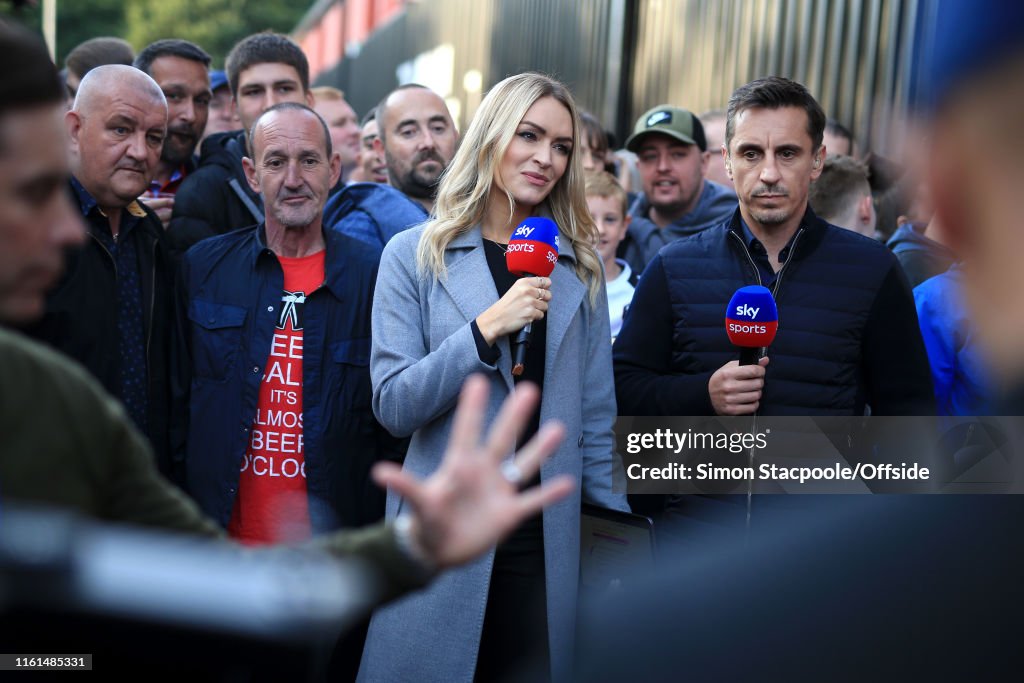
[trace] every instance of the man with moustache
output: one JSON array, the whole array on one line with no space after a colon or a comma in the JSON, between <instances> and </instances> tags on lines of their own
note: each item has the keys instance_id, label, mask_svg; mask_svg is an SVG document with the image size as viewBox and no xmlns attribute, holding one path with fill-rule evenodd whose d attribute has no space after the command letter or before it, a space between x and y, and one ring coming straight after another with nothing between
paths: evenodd
<instances>
[{"instance_id":1,"label":"man with moustache","mask_svg":"<svg viewBox=\"0 0 1024 683\"><path fill-rule=\"evenodd\" d=\"M444 100L430 89L418 84L409 84L400 87L384 98L377 108L378 140L374 146L384 153L390 184L421 205L425 211L432 212L438 181L454 155L458 134Z\"/></svg>"},{"instance_id":2,"label":"man with moustache","mask_svg":"<svg viewBox=\"0 0 1024 683\"><path fill-rule=\"evenodd\" d=\"M378 138L374 143L375 150L384 154L390 186L361 184L348 186L329 201L324 211L325 223L374 247L379 255L387 241L396 234L427 219L433 208L437 185L441 175L453 157L457 140L457 133L446 104L436 93L419 84L408 84L400 87L384 98L377 108L375 117L378 125Z\"/></svg>"},{"instance_id":3,"label":"man with moustache","mask_svg":"<svg viewBox=\"0 0 1024 683\"><path fill-rule=\"evenodd\" d=\"M370 309L379 255L370 247L323 225L321 210L340 173L340 160L322 118L303 104L285 103L273 106L256 119L250 133L250 153L243 161L250 188L261 194L267 213L262 224L206 240L192 248L183 259L178 304L180 366L186 370L177 388L176 404L188 408L176 424L176 454L185 462L186 486L203 510L245 543L303 539L315 532L374 521L383 515L383 494L369 484L369 468L378 460L399 458L401 445L378 425L372 414L369 372Z\"/></svg>"},{"instance_id":4,"label":"man with moustache","mask_svg":"<svg viewBox=\"0 0 1024 683\"><path fill-rule=\"evenodd\" d=\"M28 332L83 364L121 402L134 423L150 440L162 470L168 472L169 360L171 273L166 260L163 228L157 216L137 201L154 175L164 144L168 110L164 94L154 80L140 70L124 65L104 65L91 70L81 81L73 108L65 116L70 140L71 172L70 188L74 203L87 226L89 237L81 249L70 251L66 270L58 285L48 295L44 315Z\"/></svg>"},{"instance_id":5,"label":"man with moustache","mask_svg":"<svg viewBox=\"0 0 1024 683\"><path fill-rule=\"evenodd\" d=\"M294 102L313 106L313 96L309 88L309 63L300 47L286 36L269 32L249 35L233 47L226 60L226 69L235 107L241 122L240 130L211 136L202 144L199 168L186 179L176 195L167 236L176 256L200 240L262 222L264 215L260 195L249 188L242 164L246 148L246 136L255 121L267 108L282 102Z\"/></svg>"},{"instance_id":6,"label":"man with moustache","mask_svg":"<svg viewBox=\"0 0 1024 683\"><path fill-rule=\"evenodd\" d=\"M157 213L166 229L170 221L175 194L186 177L196 169L197 163L194 153L206 127L212 95L208 70L211 57L197 45L181 39L166 39L152 43L142 50L135 59L134 66L152 77L164 92L168 105L168 128L160 158L149 189L139 200Z\"/></svg>"},{"instance_id":7,"label":"man with moustache","mask_svg":"<svg viewBox=\"0 0 1024 683\"><path fill-rule=\"evenodd\" d=\"M810 183L820 175L826 152L822 142L825 117L820 106L802 85L780 77L767 77L738 88L729 101L726 135L726 165L739 195L739 208L727 222L671 244L654 257L641 279L614 349L618 406L621 415L863 415L868 406L874 415L935 414L928 364L909 285L895 257L881 243L819 220L807 203ZM756 365L739 366L722 321L733 292L746 285L764 285L774 293L781 323L772 346Z\"/></svg>"}]
</instances>

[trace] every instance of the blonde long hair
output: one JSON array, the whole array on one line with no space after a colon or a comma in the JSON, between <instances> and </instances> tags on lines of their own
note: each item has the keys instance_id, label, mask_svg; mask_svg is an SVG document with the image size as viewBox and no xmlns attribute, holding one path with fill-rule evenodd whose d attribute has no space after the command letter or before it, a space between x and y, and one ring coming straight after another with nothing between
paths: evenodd
<instances>
[{"instance_id":1,"label":"blonde long hair","mask_svg":"<svg viewBox=\"0 0 1024 683\"><path fill-rule=\"evenodd\" d=\"M585 203L584 174L579 147L581 124L573 97L564 85L543 74L528 72L507 78L496 85L485 96L457 152L441 180L435 205L435 217L427 223L418 245L417 264L421 274L431 273L437 279L445 276L444 252L451 241L481 222L497 168L528 109L541 97L553 97L567 108L573 121L573 146L566 172L552 189L546 200L553 217L563 235L569 238L576 256L576 275L588 288L592 307L603 285L601 263L594 246L598 232ZM514 212L514 198L506 190L511 218Z\"/></svg>"}]
</instances>

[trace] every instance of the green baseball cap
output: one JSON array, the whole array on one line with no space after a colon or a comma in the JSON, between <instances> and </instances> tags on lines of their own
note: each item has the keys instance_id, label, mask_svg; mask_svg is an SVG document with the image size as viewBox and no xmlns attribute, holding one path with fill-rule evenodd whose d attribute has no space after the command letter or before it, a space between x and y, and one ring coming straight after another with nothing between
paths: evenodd
<instances>
[{"instance_id":1,"label":"green baseball cap","mask_svg":"<svg viewBox=\"0 0 1024 683\"><path fill-rule=\"evenodd\" d=\"M626 141L626 149L634 153L638 152L640 143L646 135L654 133L666 135L686 144L695 144L702 151L706 151L707 145L703 127L699 119L689 111L668 105L659 105L643 114L636 122L632 134Z\"/></svg>"}]
</instances>

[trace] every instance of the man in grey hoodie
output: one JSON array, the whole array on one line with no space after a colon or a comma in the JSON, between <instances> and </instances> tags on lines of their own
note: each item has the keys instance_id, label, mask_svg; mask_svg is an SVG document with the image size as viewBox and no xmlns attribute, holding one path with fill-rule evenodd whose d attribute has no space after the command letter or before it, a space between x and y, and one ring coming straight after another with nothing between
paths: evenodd
<instances>
[{"instance_id":1,"label":"man in grey hoodie","mask_svg":"<svg viewBox=\"0 0 1024 683\"><path fill-rule=\"evenodd\" d=\"M642 272L648 261L665 245L679 238L699 232L729 218L737 208L737 198L732 190L706 179L710 156L703 127L699 119L689 111L667 105L660 105L642 115L635 124L633 133L626 142L626 148L638 155L638 167L643 183L643 193L637 197L630 210L632 221L626 237L620 245L618 256L626 260L635 272Z\"/></svg>"}]
</instances>

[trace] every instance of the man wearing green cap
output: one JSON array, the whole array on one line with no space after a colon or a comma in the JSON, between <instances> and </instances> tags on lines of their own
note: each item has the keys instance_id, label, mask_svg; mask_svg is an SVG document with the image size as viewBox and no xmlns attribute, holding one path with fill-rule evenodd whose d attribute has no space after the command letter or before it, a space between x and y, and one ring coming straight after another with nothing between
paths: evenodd
<instances>
[{"instance_id":1,"label":"man wearing green cap","mask_svg":"<svg viewBox=\"0 0 1024 683\"><path fill-rule=\"evenodd\" d=\"M618 252L636 272L640 272L661 247L679 238L699 232L728 218L736 210L737 200L731 189L705 179L710 157L702 124L692 112L667 105L661 105L644 113L636 122L633 133L626 142L627 149L638 155L637 163L643 184L643 191L630 209L632 222Z\"/></svg>"}]
</instances>

